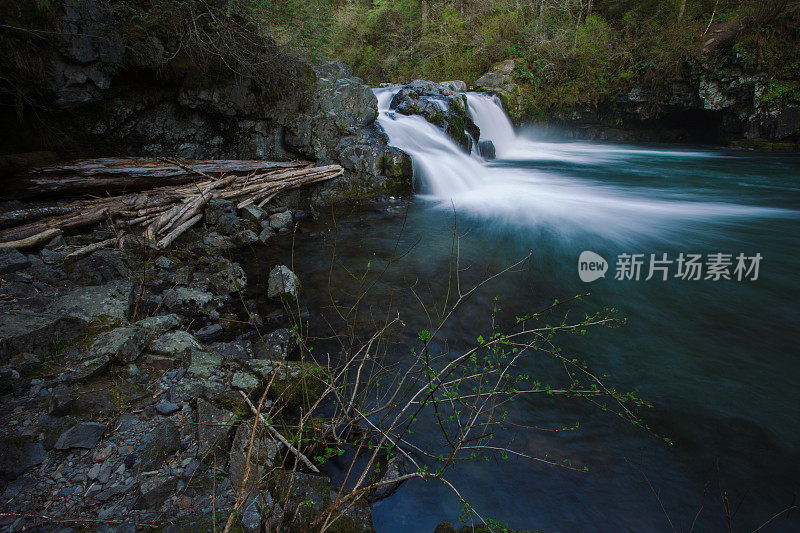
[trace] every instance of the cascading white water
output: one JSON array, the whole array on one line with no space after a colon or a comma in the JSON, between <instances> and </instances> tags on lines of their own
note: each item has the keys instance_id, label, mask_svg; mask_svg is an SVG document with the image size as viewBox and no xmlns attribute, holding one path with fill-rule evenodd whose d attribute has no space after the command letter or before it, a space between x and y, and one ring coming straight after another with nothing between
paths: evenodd
<instances>
[{"instance_id":1,"label":"cascading white water","mask_svg":"<svg viewBox=\"0 0 800 533\"><path fill-rule=\"evenodd\" d=\"M742 205L723 199L690 193L656 195L652 189L623 187L602 181L577 178L564 168L570 165L591 165L618 160L623 164L646 164L648 157L708 158L725 156L718 153L644 149L635 147L577 142L543 142L517 135L496 98L476 93L467 93L469 111L481 131L480 140L490 139L495 145L497 159L488 161L476 154L468 154L440 129L419 116L408 116L391 111L390 102L399 87L375 89L379 105L378 121L387 134L391 144L407 152L412 158L422 197L433 201L442 207L510 223L544 227L563 233L576 230L624 239L636 233L678 229L687 219L702 220L721 217L785 215L780 209ZM553 169L555 163L562 167Z\"/></svg>"}]
</instances>

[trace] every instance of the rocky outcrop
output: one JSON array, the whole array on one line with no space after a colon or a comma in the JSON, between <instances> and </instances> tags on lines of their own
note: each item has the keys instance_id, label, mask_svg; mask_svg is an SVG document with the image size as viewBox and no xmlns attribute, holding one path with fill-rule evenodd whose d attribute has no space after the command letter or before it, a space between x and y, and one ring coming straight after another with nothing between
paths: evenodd
<instances>
[{"instance_id":1,"label":"rocky outcrop","mask_svg":"<svg viewBox=\"0 0 800 533\"><path fill-rule=\"evenodd\" d=\"M516 66L515 60L509 59L496 64L489 69L485 74L476 80L475 85L477 89L498 96L512 121L519 123L523 118L523 103L522 90L513 77L513 73Z\"/></svg>"},{"instance_id":2,"label":"rocky outcrop","mask_svg":"<svg viewBox=\"0 0 800 533\"><path fill-rule=\"evenodd\" d=\"M390 109L405 115L420 115L429 122L444 130L454 141L466 151L470 152L480 136L480 131L470 115L467 104L466 95L454 89L466 88L464 82L453 82L437 83L425 80L416 80L401 88L393 97L390 103Z\"/></svg>"},{"instance_id":3,"label":"rocky outcrop","mask_svg":"<svg viewBox=\"0 0 800 533\"><path fill-rule=\"evenodd\" d=\"M34 113L24 114L25 124L19 124L16 113L0 113L6 132L22 129L59 131L53 142L60 152L90 155L173 156L200 159L310 159L323 163L340 163L347 171L343 178L319 188L326 191L318 200L337 200L355 189L364 194L409 187L411 176L409 157L388 145L385 136L375 122L378 104L372 90L341 63L319 62L312 65L300 65L296 83L278 92L260 89L257 80L224 75L210 81L185 70L190 67L169 70L162 68L165 55L179 53L174 42L148 42L148 48L162 52L149 59L126 52L132 38L105 2L88 0L78 3L54 2L51 27L40 29L43 38L35 42L43 76L35 88L48 112L42 115L44 123L33 121ZM29 135L12 135L0 134L0 153L27 152L41 148Z\"/></svg>"},{"instance_id":4,"label":"rocky outcrop","mask_svg":"<svg viewBox=\"0 0 800 533\"><path fill-rule=\"evenodd\" d=\"M706 66L687 71L683 77L674 79L658 87L638 85L633 87L611 102L553 111L545 121L545 126L552 125L577 137L617 141L662 141L715 143L759 147L796 149L800 140L800 105L780 100L769 94L769 87L779 82L759 73L747 74L740 67L714 68ZM522 104L523 87L514 80L515 60L507 60L496 65L474 83L479 90L498 95L511 119L518 123L526 121Z\"/></svg>"}]
</instances>

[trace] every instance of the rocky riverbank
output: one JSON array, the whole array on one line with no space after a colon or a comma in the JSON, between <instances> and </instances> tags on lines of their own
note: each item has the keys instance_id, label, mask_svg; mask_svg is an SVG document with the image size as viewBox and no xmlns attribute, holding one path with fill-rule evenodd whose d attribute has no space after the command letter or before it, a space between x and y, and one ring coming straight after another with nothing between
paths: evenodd
<instances>
[{"instance_id":1,"label":"rocky riverbank","mask_svg":"<svg viewBox=\"0 0 800 533\"><path fill-rule=\"evenodd\" d=\"M307 214L278 207L269 212L251 206L238 212L233 202L213 199L205 209L206 228L188 231L168 252L149 249L99 250L78 260L68 260L65 247L108 238L101 227L95 235L59 237L34 254L0 247L0 411L0 495L4 503L0 518L0 530L77 531L134 531L140 528L181 531L221 530L233 511L235 530L263 531L264 526L300 532L328 506L337 490L299 456L316 466L327 429L322 422L298 428L299 414L313 405L323 389L331 367L316 362L298 332L303 319L302 282L285 264L263 264L267 286L257 288L257 299L239 262L250 256L249 247L290 238ZM331 531L372 531L367 498L348 508ZM270 420L273 430L253 432L254 406Z\"/></svg>"}]
</instances>

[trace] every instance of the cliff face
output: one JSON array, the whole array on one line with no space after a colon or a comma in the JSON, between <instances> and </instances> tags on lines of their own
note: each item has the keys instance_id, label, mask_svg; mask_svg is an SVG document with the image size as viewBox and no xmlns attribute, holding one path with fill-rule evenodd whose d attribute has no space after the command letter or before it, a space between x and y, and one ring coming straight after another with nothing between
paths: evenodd
<instances>
[{"instance_id":1,"label":"cliff face","mask_svg":"<svg viewBox=\"0 0 800 533\"><path fill-rule=\"evenodd\" d=\"M688 70L684 78L671 80L660 87L637 86L618 96L615 101L577 108L557 110L537 118L542 125L560 128L578 138L624 141L637 140L679 142L698 142L760 148L797 150L800 145L800 106L773 97L771 88L778 82L761 73L749 73L738 67L714 68L706 66ZM518 123L530 121L531 117L524 104L524 88L514 80L514 60L508 60L495 66L475 83L478 89L499 95L512 119Z\"/></svg>"},{"instance_id":2,"label":"cliff face","mask_svg":"<svg viewBox=\"0 0 800 533\"><path fill-rule=\"evenodd\" d=\"M180 54L180 43L150 39L147 55L131 53L132 44L116 14L104 1L86 0L76 3L65 2L53 7L30 39L30 30L7 29L0 33L5 48L18 52L16 70L33 70L35 76L21 89L8 83L0 95L0 119L4 127L0 139L0 154L52 149L66 156L128 155L218 159L308 159L322 163L341 163L347 171L330 198L406 187L410 180L410 162L405 154L387 146L386 139L375 122L378 104L372 91L343 64L322 61L311 65L292 59L293 82L267 88L256 78L221 74L211 77L176 59L177 68L164 68L165 56Z\"/></svg>"}]
</instances>

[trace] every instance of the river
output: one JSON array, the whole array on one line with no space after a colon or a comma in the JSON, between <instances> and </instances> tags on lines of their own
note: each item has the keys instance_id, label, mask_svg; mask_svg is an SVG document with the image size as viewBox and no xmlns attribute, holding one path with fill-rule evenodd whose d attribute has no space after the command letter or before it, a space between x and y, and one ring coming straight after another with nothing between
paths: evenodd
<instances>
[{"instance_id":1,"label":"river","mask_svg":"<svg viewBox=\"0 0 800 533\"><path fill-rule=\"evenodd\" d=\"M368 268L375 272L389 265L363 300L376 318L398 311L407 327L385 355L388 364L403 364L418 331L430 327L419 301L431 304L445 291L452 260L453 226L460 235L459 261L465 286L531 255L523 267L484 286L440 332L437 347L457 350L487 331L494 296L501 302L500 322L538 310L555 300L590 292L585 301L569 308L573 316L612 305L628 320L624 327L563 338L561 345L622 390L636 390L654 405L640 413L656 433L670 437L673 445L582 402L521 398L511 406L509 416L515 423L556 429L580 421L578 432L514 431L514 447L535 455L550 454L589 467L586 473L518 460L463 463L448 476L477 510L512 527L556 531L661 531L684 530L715 531L727 529L721 494L738 510L733 521L735 530L751 530L791 504L800 487L800 367L798 361L800 206L800 156L724 150L706 147L630 146L544 139L532 131L515 131L494 99L470 93L469 108L484 138L494 141L498 157L490 161L458 149L442 132L419 117L396 115L387 108L393 89L377 89L381 122L391 141L414 157L416 197L375 208L323 216L320 227L333 227L339 244L332 261L330 248L298 245L300 278L334 286L339 298L350 298L365 284L349 274ZM446 486L413 480L373 507L373 519L380 532L431 531L441 521L458 522L460 506ZM583 251L593 251L608 262L605 276L587 283L579 278L578 259ZM701 280L677 277L679 255L700 254ZM625 255L642 254L641 274L616 279ZM800 525L797 511L770 524L767 531L797 531ZM330 307L330 297L310 294L310 305L323 316ZM717 262L731 279L705 279L717 253ZM536 358L524 363L533 375L551 371ZM668 262L648 280L651 255ZM735 270L740 253L747 269Z\"/></svg>"}]
</instances>

